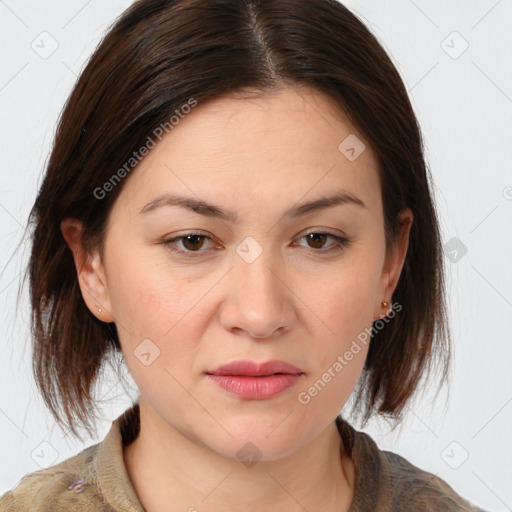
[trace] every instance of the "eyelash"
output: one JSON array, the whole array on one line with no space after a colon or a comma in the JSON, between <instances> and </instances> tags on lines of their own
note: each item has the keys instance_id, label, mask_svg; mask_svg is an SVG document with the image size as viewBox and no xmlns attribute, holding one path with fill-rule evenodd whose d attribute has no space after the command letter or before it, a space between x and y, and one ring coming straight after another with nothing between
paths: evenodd
<instances>
[{"instance_id":1,"label":"eyelash","mask_svg":"<svg viewBox=\"0 0 512 512\"><path fill-rule=\"evenodd\" d=\"M192 251L188 250L177 249L173 246L176 242L184 239L190 236L199 236L211 241L213 241L212 238L205 234L200 232L190 232L183 235L169 239L162 239L159 243L165 245L168 250L179 255L187 257L196 257L207 252L207 250ZM334 239L335 243L330 246L326 249L320 249L308 248L314 253L326 254L327 253L336 252L345 248L350 241L349 239L335 235L332 233L320 231L311 231L301 236L299 241L312 234L325 235Z\"/></svg>"}]
</instances>

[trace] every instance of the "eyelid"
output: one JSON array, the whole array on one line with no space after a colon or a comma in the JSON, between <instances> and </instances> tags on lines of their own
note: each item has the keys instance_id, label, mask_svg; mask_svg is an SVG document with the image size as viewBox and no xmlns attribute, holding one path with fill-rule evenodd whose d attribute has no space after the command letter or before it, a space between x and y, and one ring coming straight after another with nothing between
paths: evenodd
<instances>
[{"instance_id":1,"label":"eyelid","mask_svg":"<svg viewBox=\"0 0 512 512\"><path fill-rule=\"evenodd\" d=\"M310 234L323 234L336 240L335 242L326 248L318 249L308 248L312 253L323 254L343 248L350 241L347 237L333 233L333 229L319 228L310 228L294 237L293 241L299 241ZM166 245L169 250L180 255L195 257L208 252L208 250L188 251L180 249L175 249L171 247L173 243L188 236L201 236L215 244L216 243L213 237L209 234L200 230L191 230L177 233L170 238L165 237L158 242L165 245Z\"/></svg>"},{"instance_id":2,"label":"eyelid","mask_svg":"<svg viewBox=\"0 0 512 512\"><path fill-rule=\"evenodd\" d=\"M172 243L174 243L189 236L201 236L214 244L216 244L215 240L211 235L206 232L199 230L192 230L188 231L179 232L168 238L166 237L162 238L159 243L166 245L168 249L179 254L190 255L205 253L207 252L207 250L191 251L187 251L180 249L175 249L171 248Z\"/></svg>"},{"instance_id":3,"label":"eyelid","mask_svg":"<svg viewBox=\"0 0 512 512\"><path fill-rule=\"evenodd\" d=\"M338 230L334 230L333 228L329 228L313 227L314 228L309 228L295 237L295 239L299 239L312 233L320 233L340 238L347 239L349 238L342 232Z\"/></svg>"},{"instance_id":4,"label":"eyelid","mask_svg":"<svg viewBox=\"0 0 512 512\"><path fill-rule=\"evenodd\" d=\"M342 249L342 248L351 241L347 237L339 235L334 233L329 229L313 228L299 235L293 239L299 241L306 237L310 234L321 234L325 235L334 239L334 243L333 243L325 248L320 249L316 249L300 246L308 250L314 254L318 254L320 255L329 253L338 249Z\"/></svg>"}]
</instances>

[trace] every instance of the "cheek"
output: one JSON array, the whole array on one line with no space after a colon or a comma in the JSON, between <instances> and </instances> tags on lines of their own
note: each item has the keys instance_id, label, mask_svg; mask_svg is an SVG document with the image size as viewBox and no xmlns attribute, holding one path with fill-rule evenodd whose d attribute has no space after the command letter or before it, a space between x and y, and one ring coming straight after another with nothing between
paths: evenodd
<instances>
[{"instance_id":1,"label":"cheek","mask_svg":"<svg viewBox=\"0 0 512 512\"><path fill-rule=\"evenodd\" d=\"M331 410L335 413L341 409L353 390L361 373L368 350L373 319L373 308L380 275L380 261L376 258L366 258L360 254L349 259L326 279L318 279L314 287L308 286L301 291L301 297L320 321L316 322L313 334L314 343L312 351L317 362L307 382L300 390L306 392L308 396L304 396L304 402L310 399L312 408L323 408Z\"/></svg>"},{"instance_id":2,"label":"cheek","mask_svg":"<svg viewBox=\"0 0 512 512\"><path fill-rule=\"evenodd\" d=\"M167 392L173 391L178 397L181 389L177 381L188 387L190 376L190 369L193 365L201 328L194 313L193 306L197 301L194 293L182 294L174 279L171 286L161 278L157 279L153 272L147 271L145 274L138 273L134 279L119 286L113 299L119 315L122 319L122 326L118 331L123 354L127 366L135 382L144 395L151 396L162 391L163 385Z\"/></svg>"},{"instance_id":3,"label":"cheek","mask_svg":"<svg viewBox=\"0 0 512 512\"><path fill-rule=\"evenodd\" d=\"M115 262L108 271L109 279L109 290L112 314L132 343L136 343L145 338L152 338L156 341L164 339L167 334L181 324L180 319L184 319L202 297L202 284L181 274L172 271L146 251L136 252L136 246L135 250L123 251L123 256L110 260Z\"/></svg>"},{"instance_id":4,"label":"cheek","mask_svg":"<svg viewBox=\"0 0 512 512\"><path fill-rule=\"evenodd\" d=\"M141 389L157 389L171 377L162 372L167 371L184 383L188 382L196 351L208 317L203 312L204 305L209 302L203 299L218 278L212 277L196 279L174 273L158 264L143 265L139 262L149 261L146 255L136 255L134 250L129 257L118 258L109 271L109 286L111 305L126 363L133 377Z\"/></svg>"},{"instance_id":5,"label":"cheek","mask_svg":"<svg viewBox=\"0 0 512 512\"><path fill-rule=\"evenodd\" d=\"M158 339L168 330L172 327L175 313L177 315L176 304L179 300L175 287L169 286L156 276L155 270L145 269L139 269L138 271L124 272L120 262L119 266L113 273L111 282L109 283L112 312L116 321L128 334L132 343L139 339L148 337Z\"/></svg>"},{"instance_id":6,"label":"cheek","mask_svg":"<svg viewBox=\"0 0 512 512\"><path fill-rule=\"evenodd\" d=\"M311 282L301 292L301 297L321 321L318 330L325 334L319 336L328 344L325 353L332 353L332 349L342 350L346 344L350 345L350 340L355 339L360 332L373 323L374 304L379 284L379 262L359 256L353 265L348 262L324 279L316 281L315 286L311 286Z\"/></svg>"}]
</instances>

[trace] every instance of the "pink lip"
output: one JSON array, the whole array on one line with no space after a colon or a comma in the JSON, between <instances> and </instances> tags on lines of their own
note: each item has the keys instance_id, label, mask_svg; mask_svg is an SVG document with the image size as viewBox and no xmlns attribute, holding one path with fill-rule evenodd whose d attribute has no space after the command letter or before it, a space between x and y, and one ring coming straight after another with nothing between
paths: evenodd
<instances>
[{"instance_id":1,"label":"pink lip","mask_svg":"<svg viewBox=\"0 0 512 512\"><path fill-rule=\"evenodd\" d=\"M303 373L300 369L288 363L277 360L272 360L264 363L260 363L249 361L237 361L220 367L214 370L206 372L208 378L224 389L241 397L242 398L254 400L262 400L270 398L280 393L296 383L300 378Z\"/></svg>"}]
</instances>

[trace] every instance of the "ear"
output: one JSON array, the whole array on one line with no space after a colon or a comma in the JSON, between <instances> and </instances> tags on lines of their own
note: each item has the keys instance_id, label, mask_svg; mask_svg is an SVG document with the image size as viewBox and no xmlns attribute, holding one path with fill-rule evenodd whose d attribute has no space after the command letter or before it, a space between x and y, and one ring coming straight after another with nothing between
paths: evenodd
<instances>
[{"instance_id":1,"label":"ear","mask_svg":"<svg viewBox=\"0 0 512 512\"><path fill-rule=\"evenodd\" d=\"M409 243L409 235L413 220L413 212L408 208L401 211L398 216L398 222L399 224L397 236L394 246L390 249L389 253L386 257L380 280L379 290L380 294L376 297L376 301L374 311L374 320L377 320L388 314L391 309L392 296L398 283L405 260ZM388 305L383 307L382 301L386 301Z\"/></svg>"},{"instance_id":2,"label":"ear","mask_svg":"<svg viewBox=\"0 0 512 512\"><path fill-rule=\"evenodd\" d=\"M111 314L111 308L110 301L103 263L102 264L98 250L91 253L85 253L82 242L82 231L83 227L82 222L76 219L68 218L62 221L60 227L63 236L67 244L72 251L77 273L79 284L83 298L87 306L92 313L101 320L105 322L113 322L114 320Z\"/></svg>"}]
</instances>

